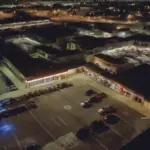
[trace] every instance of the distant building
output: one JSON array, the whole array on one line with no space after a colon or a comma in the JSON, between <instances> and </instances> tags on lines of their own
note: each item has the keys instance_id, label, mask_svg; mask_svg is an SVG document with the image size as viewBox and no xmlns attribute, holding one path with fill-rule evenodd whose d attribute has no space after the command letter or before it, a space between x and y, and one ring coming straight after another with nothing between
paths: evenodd
<instances>
[{"instance_id":1,"label":"distant building","mask_svg":"<svg viewBox=\"0 0 150 150\"><path fill-rule=\"evenodd\" d=\"M107 72L111 73L112 74L117 74L119 72L123 71L132 67L133 67L133 65L128 63L122 58L114 58L107 55L99 54L97 54L97 56L96 54L92 60L93 63L99 67L103 69Z\"/></svg>"}]
</instances>

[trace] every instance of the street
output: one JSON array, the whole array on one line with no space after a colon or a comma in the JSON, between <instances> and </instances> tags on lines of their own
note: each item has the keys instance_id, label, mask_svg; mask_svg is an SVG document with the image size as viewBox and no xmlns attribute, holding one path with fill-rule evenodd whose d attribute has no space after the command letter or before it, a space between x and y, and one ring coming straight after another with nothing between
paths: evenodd
<instances>
[{"instance_id":1,"label":"street","mask_svg":"<svg viewBox=\"0 0 150 150\"><path fill-rule=\"evenodd\" d=\"M82 149L107 150L116 150L118 149L127 143L137 135L150 126L150 120L148 119L142 120L143 115L130 108L124 104L116 100L111 97L104 98L102 102L97 103L93 103L92 107L87 109L81 107L80 104L81 101L87 100L88 96L85 96L85 91L92 88L94 91L101 92L92 85L92 79L87 80L82 77L83 78L77 78L72 80L73 86L63 89L59 91L47 94L32 98L38 106L38 108L30 110L19 115L7 118L0 121L0 150L19 150L24 144L31 143L37 143L43 146L48 143L54 141L60 137L70 132L76 133L76 131L82 127L87 126L93 121L102 119L102 117L97 113L98 109L107 106L112 105L116 105L118 109L116 114L120 119L119 123L112 125L107 125L111 128L106 131L100 134L93 133L84 143Z\"/></svg>"}]
</instances>

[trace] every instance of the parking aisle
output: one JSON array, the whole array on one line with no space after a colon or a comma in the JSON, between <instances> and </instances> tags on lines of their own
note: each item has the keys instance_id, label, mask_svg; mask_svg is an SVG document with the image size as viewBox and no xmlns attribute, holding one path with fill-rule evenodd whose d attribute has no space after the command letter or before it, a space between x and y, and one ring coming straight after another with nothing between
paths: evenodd
<instances>
[{"instance_id":1,"label":"parking aisle","mask_svg":"<svg viewBox=\"0 0 150 150\"><path fill-rule=\"evenodd\" d=\"M80 106L80 102L82 102L78 99L80 98L84 100L87 100L88 97L84 95L86 90L92 88L94 91L95 89L91 87L89 87L87 88L86 84L83 83L82 85L77 85L68 90L70 91L66 90L67 89L62 90L62 92L65 96L66 94L66 99L67 99L72 102L72 104L78 109L78 113L81 107L83 111L81 115L77 115L81 118L83 114L84 118L86 118L86 122L88 119L89 125L92 121L93 120L102 118L97 114L96 115L97 110L106 106L112 105L116 105L117 104L118 109L120 109L118 106L118 101L112 100L108 100L111 98L109 97L104 99L100 102L98 103L94 103L92 107L88 109L85 109ZM130 140L137 135L136 130L126 121L121 118L120 117L120 122L113 126L111 126L111 128L109 132L112 134L110 134L111 138L112 138L120 142L121 143L117 144L118 148L119 146L121 147L123 142L123 144L124 144L128 142ZM109 138L108 141L109 145L113 145L114 143L114 141L109 141ZM99 135L98 138L102 139L101 136L103 137L103 133L102 135ZM107 137L104 142L105 143L107 143ZM90 117L92 113L92 115L94 116ZM77 97L74 95L78 95ZM108 136L107 136L108 138L110 137ZM98 90L97 92L99 92ZM110 142L112 143L109 143Z\"/></svg>"},{"instance_id":2,"label":"parking aisle","mask_svg":"<svg viewBox=\"0 0 150 150\"><path fill-rule=\"evenodd\" d=\"M6 149L11 150L20 150L20 147L19 149L18 144L13 134L11 133L15 130L16 130L15 126L10 122L8 122L1 120L0 125L0 148L3 150L3 149L6 150Z\"/></svg>"},{"instance_id":3,"label":"parking aisle","mask_svg":"<svg viewBox=\"0 0 150 150\"><path fill-rule=\"evenodd\" d=\"M62 136L67 133L71 132L71 128L68 128L68 126L66 122L64 120L64 116L66 116L66 114L62 107L59 107L61 106L57 104L57 101L50 96L45 95L41 97L43 98L41 99L43 100L38 100L37 106L38 104L38 108L34 110L32 110L32 112L35 116L45 127L45 128L49 130L49 131L56 140L59 136ZM40 99L40 97L38 98Z\"/></svg>"},{"instance_id":4,"label":"parking aisle","mask_svg":"<svg viewBox=\"0 0 150 150\"><path fill-rule=\"evenodd\" d=\"M18 143L19 144L21 148L24 144L33 143L37 143L41 145L45 145L48 142L53 140L50 136L38 123L31 115L28 111L23 113L22 113L16 116L8 118L6 121L9 122L14 125L16 130L12 131L13 135L15 135L17 139Z\"/></svg>"},{"instance_id":5,"label":"parking aisle","mask_svg":"<svg viewBox=\"0 0 150 150\"><path fill-rule=\"evenodd\" d=\"M127 141L125 139L111 129L107 129L109 130L100 134L95 134L94 136L100 141L101 141L102 144L106 146L108 150L117 150L121 147L123 147L121 146L127 143Z\"/></svg>"},{"instance_id":6,"label":"parking aisle","mask_svg":"<svg viewBox=\"0 0 150 150\"><path fill-rule=\"evenodd\" d=\"M83 85L79 86L81 87L77 86L70 89L68 90L70 91L64 89L61 94L61 95L65 96L68 101L71 101L72 104L78 111L75 112L77 116L83 120L88 124L86 125L90 125L92 121L101 119L100 118L100 116L96 114L97 111L101 104L101 102L97 103L94 104L91 108L87 109L82 108L80 105L80 99L79 101L78 97L82 99L86 100L88 97L84 95L86 90L87 90L87 86ZM125 144L125 142L128 142L124 136L119 133L115 130L114 129L110 129L110 130L103 134L96 134L92 137L94 138L108 149L112 150L110 148L110 147L114 147L114 149L115 150L116 150L115 148L118 148L122 146L122 144ZM113 146L115 141L117 141L120 143L116 145L118 147ZM115 139L114 140L110 140L110 138L111 136L111 139ZM77 97L74 96L77 95Z\"/></svg>"},{"instance_id":7,"label":"parking aisle","mask_svg":"<svg viewBox=\"0 0 150 150\"><path fill-rule=\"evenodd\" d=\"M53 100L54 100L56 105L57 105L56 108L59 107L59 111L62 111L58 114L62 119L63 117L66 123L67 121L67 124L71 127L73 131L75 131L81 127L85 125L82 121L81 119L80 121L79 117L78 119L74 112L75 111L77 111L75 107L67 100L66 95L64 98L64 96L61 91L58 95L58 93L54 93L51 95L50 95ZM56 113L57 115L58 110ZM69 107L71 108L68 108Z\"/></svg>"}]
</instances>

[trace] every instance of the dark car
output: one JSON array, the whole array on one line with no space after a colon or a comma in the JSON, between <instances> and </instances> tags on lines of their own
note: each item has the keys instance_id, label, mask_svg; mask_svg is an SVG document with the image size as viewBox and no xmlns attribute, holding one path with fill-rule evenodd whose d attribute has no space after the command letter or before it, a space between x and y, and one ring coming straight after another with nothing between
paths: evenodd
<instances>
[{"instance_id":1,"label":"dark car","mask_svg":"<svg viewBox=\"0 0 150 150\"><path fill-rule=\"evenodd\" d=\"M41 146L36 144L29 144L27 145L26 145L21 149L26 150L41 150Z\"/></svg>"},{"instance_id":2,"label":"dark car","mask_svg":"<svg viewBox=\"0 0 150 150\"><path fill-rule=\"evenodd\" d=\"M85 128L87 127L83 128L82 128L77 131L76 135L80 140L84 140L88 137L90 132L89 128Z\"/></svg>"},{"instance_id":3,"label":"dark car","mask_svg":"<svg viewBox=\"0 0 150 150\"><path fill-rule=\"evenodd\" d=\"M22 113L28 110L26 105L23 104L16 107L11 109L10 113L14 115L15 114Z\"/></svg>"},{"instance_id":4,"label":"dark car","mask_svg":"<svg viewBox=\"0 0 150 150\"><path fill-rule=\"evenodd\" d=\"M108 114L110 115L107 115L104 117L104 121L109 124L111 125L115 124L119 122L120 118L113 114Z\"/></svg>"},{"instance_id":5,"label":"dark car","mask_svg":"<svg viewBox=\"0 0 150 150\"><path fill-rule=\"evenodd\" d=\"M109 107L104 107L99 109L98 112L100 115L106 115L111 113L115 113L117 111L117 107L115 106L107 106Z\"/></svg>"},{"instance_id":6,"label":"dark car","mask_svg":"<svg viewBox=\"0 0 150 150\"><path fill-rule=\"evenodd\" d=\"M90 126L90 128L92 132L96 132L101 133L107 131L109 128L104 122L100 120L100 121L95 120L95 121L92 122Z\"/></svg>"},{"instance_id":7,"label":"dark car","mask_svg":"<svg viewBox=\"0 0 150 150\"><path fill-rule=\"evenodd\" d=\"M96 95L97 97L98 99L98 97L101 98L101 99L106 97L106 94L102 92L101 92Z\"/></svg>"},{"instance_id":8,"label":"dark car","mask_svg":"<svg viewBox=\"0 0 150 150\"><path fill-rule=\"evenodd\" d=\"M8 109L1 109L0 112L0 118L5 118L9 117L10 114Z\"/></svg>"},{"instance_id":9,"label":"dark car","mask_svg":"<svg viewBox=\"0 0 150 150\"><path fill-rule=\"evenodd\" d=\"M7 105L14 104L12 103L16 102L16 99L12 98L8 98L10 99L5 99L1 101L0 102L0 107Z\"/></svg>"},{"instance_id":10,"label":"dark car","mask_svg":"<svg viewBox=\"0 0 150 150\"><path fill-rule=\"evenodd\" d=\"M87 101L90 103L95 102L100 102L102 100L101 97L100 97L96 95L97 96L94 96L90 98L89 97Z\"/></svg>"},{"instance_id":11,"label":"dark car","mask_svg":"<svg viewBox=\"0 0 150 150\"><path fill-rule=\"evenodd\" d=\"M96 94L96 92L94 90L90 89L86 91L85 94L85 95L90 96L94 94Z\"/></svg>"},{"instance_id":12,"label":"dark car","mask_svg":"<svg viewBox=\"0 0 150 150\"><path fill-rule=\"evenodd\" d=\"M29 101L27 105L29 109L30 108L37 108L37 106L34 101Z\"/></svg>"}]
</instances>

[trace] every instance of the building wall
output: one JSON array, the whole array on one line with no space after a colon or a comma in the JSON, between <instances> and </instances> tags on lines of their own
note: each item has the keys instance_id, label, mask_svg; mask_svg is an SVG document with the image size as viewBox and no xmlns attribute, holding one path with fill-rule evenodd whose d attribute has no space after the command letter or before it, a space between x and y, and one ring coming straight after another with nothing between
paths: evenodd
<instances>
[{"instance_id":1,"label":"building wall","mask_svg":"<svg viewBox=\"0 0 150 150\"><path fill-rule=\"evenodd\" d=\"M63 79L65 79L69 76L73 74L75 74L79 72L77 71L82 69L82 66L79 67L67 70L68 71L64 72L54 75L47 76L36 79L28 80L26 80L26 82L28 86L29 87L38 86L46 84L50 84L54 82L55 81Z\"/></svg>"},{"instance_id":2,"label":"building wall","mask_svg":"<svg viewBox=\"0 0 150 150\"><path fill-rule=\"evenodd\" d=\"M110 72L115 73L117 72L117 69L118 67L103 60L97 57L94 57L92 61L92 63L93 63L99 67L105 70Z\"/></svg>"},{"instance_id":3,"label":"building wall","mask_svg":"<svg viewBox=\"0 0 150 150\"><path fill-rule=\"evenodd\" d=\"M103 84L103 85L108 87L113 90L114 90L119 93L127 97L131 100L133 100L142 104L143 106L148 107L150 108L150 104L147 99L147 102L145 98L144 100L144 97L135 92L121 84L117 82L107 78L99 73L96 73L91 70L90 70L86 67L84 67L84 72L88 75L95 79L101 84Z\"/></svg>"}]
</instances>

